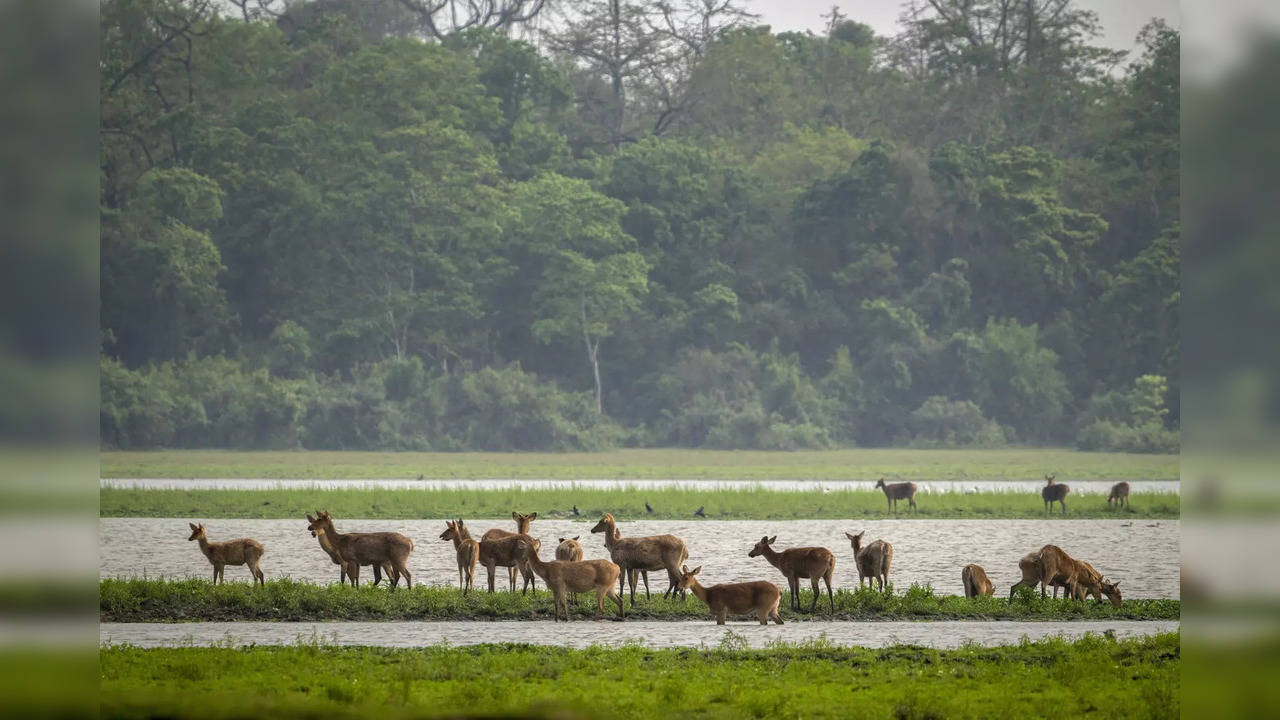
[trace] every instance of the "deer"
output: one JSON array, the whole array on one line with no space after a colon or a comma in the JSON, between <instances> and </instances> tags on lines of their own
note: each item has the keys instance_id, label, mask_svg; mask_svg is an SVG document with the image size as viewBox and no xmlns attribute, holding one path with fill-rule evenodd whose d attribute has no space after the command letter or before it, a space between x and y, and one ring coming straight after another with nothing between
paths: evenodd
<instances>
[{"instance_id":1,"label":"deer","mask_svg":"<svg viewBox=\"0 0 1280 720\"><path fill-rule=\"evenodd\" d=\"M315 520L311 515L307 513L308 527L313 537L317 538L322 549L331 559L333 563L340 567L340 584L346 584L347 578L346 565L337 549L330 540L328 535L321 533L317 534L311 527ZM391 566L388 562L381 564L373 564L374 579L373 585L377 586L380 582L382 577L380 570L385 571L386 576L390 582L394 574Z\"/></svg>"},{"instance_id":2,"label":"deer","mask_svg":"<svg viewBox=\"0 0 1280 720\"><path fill-rule=\"evenodd\" d=\"M556 560L577 561L583 560L583 550L579 542L580 536L576 536L572 538L559 538L555 553ZM570 602L576 606L578 603L578 597L577 593L570 593Z\"/></svg>"},{"instance_id":3,"label":"deer","mask_svg":"<svg viewBox=\"0 0 1280 720\"><path fill-rule=\"evenodd\" d=\"M1117 511L1123 506L1129 504L1130 484L1123 481L1112 486L1107 502L1109 507L1114 500Z\"/></svg>"},{"instance_id":4,"label":"deer","mask_svg":"<svg viewBox=\"0 0 1280 720\"><path fill-rule=\"evenodd\" d=\"M441 540L452 540L455 549L459 575L459 582L461 594L466 595L473 586L474 573L479 553L479 543L472 538L463 521L460 517L455 521L446 521L446 529L440 536Z\"/></svg>"},{"instance_id":5,"label":"deer","mask_svg":"<svg viewBox=\"0 0 1280 720\"><path fill-rule=\"evenodd\" d=\"M567 593L595 592L597 597L597 610L596 619L600 619L604 612L604 598L607 597L618 605L618 619L625 619L624 602L620 594L613 590L613 582L622 574L619 566L605 559L579 561L555 560L546 563L538 557L538 549L528 536L516 536L514 541L523 563L544 580L553 593L556 620L569 620Z\"/></svg>"},{"instance_id":6,"label":"deer","mask_svg":"<svg viewBox=\"0 0 1280 720\"><path fill-rule=\"evenodd\" d=\"M855 535L845 532L846 537L850 540L855 558L855 563L859 577L859 585L861 589L865 577L868 588L878 581L880 591L886 590L893 556L893 549L891 545L880 538L863 547L861 543L865 530Z\"/></svg>"},{"instance_id":7,"label":"deer","mask_svg":"<svg viewBox=\"0 0 1280 720\"><path fill-rule=\"evenodd\" d=\"M1044 476L1047 482L1046 486L1042 489L1041 494L1044 501L1046 517L1049 514L1052 503L1057 502L1061 503L1062 513L1065 516L1066 509L1065 502L1065 498L1070 491L1070 487L1066 484L1056 483L1056 474L1048 474Z\"/></svg>"},{"instance_id":8,"label":"deer","mask_svg":"<svg viewBox=\"0 0 1280 720\"><path fill-rule=\"evenodd\" d=\"M1039 550L1023 556L1018 562L1022 578L1010 588L1010 601L1019 587L1034 587L1039 583L1042 597L1047 597L1046 587L1053 584L1066 588L1068 595L1074 597L1077 592L1078 578L1082 570L1075 560L1059 547L1054 545L1045 545Z\"/></svg>"},{"instance_id":9,"label":"deer","mask_svg":"<svg viewBox=\"0 0 1280 720\"><path fill-rule=\"evenodd\" d=\"M629 582L632 606L635 606L636 578L637 571L643 573L646 599L650 598L647 570L667 569L669 586L662 597L675 596L679 591L680 566L689 558L684 541L677 537L669 534L654 536L623 538L612 514L606 513L592 529L592 533L605 533L604 543L610 554L611 560L621 568L623 575L619 579L619 593L623 591L622 583L624 575Z\"/></svg>"},{"instance_id":10,"label":"deer","mask_svg":"<svg viewBox=\"0 0 1280 720\"><path fill-rule=\"evenodd\" d=\"M967 564L962 570L961 576L965 598L973 598L981 596L992 596L994 592L994 586L981 566L976 564Z\"/></svg>"},{"instance_id":11,"label":"deer","mask_svg":"<svg viewBox=\"0 0 1280 720\"><path fill-rule=\"evenodd\" d=\"M218 542L212 542L207 539L205 525L189 523L191 531L188 541L198 541L200 549L213 566L213 584L224 583L224 571L226 565L247 565L256 585L265 586L265 576L259 566L259 560L265 551L262 545L256 540L244 538Z\"/></svg>"},{"instance_id":12,"label":"deer","mask_svg":"<svg viewBox=\"0 0 1280 720\"><path fill-rule=\"evenodd\" d=\"M1122 595L1118 587L1120 581L1113 583L1106 581L1101 574L1088 562L1072 559L1077 569L1077 580L1073 598L1078 601L1084 601L1088 595L1092 595L1096 603L1101 604L1103 594L1117 608L1122 606ZM1054 597L1056 600L1059 584L1055 581Z\"/></svg>"},{"instance_id":13,"label":"deer","mask_svg":"<svg viewBox=\"0 0 1280 720\"><path fill-rule=\"evenodd\" d=\"M394 532L354 533L337 533L332 517L327 511L317 510L314 518L308 515L308 529L317 536L326 535L328 540L336 549L345 565L346 574L353 587L358 587L360 565L390 565L391 577L391 590L395 590L401 576L406 580L406 587L412 588L412 576L407 567L407 560L414 547L413 541L405 535Z\"/></svg>"},{"instance_id":14,"label":"deer","mask_svg":"<svg viewBox=\"0 0 1280 720\"><path fill-rule=\"evenodd\" d=\"M728 613L737 615L754 614L761 625L767 625L771 618L778 625L785 624L778 612L781 593L775 584L765 581L720 584L708 587L701 585L696 577L702 570L701 565L690 571L687 566L682 566L679 586L681 590L690 590L697 598L708 606L718 625L725 625Z\"/></svg>"},{"instance_id":15,"label":"deer","mask_svg":"<svg viewBox=\"0 0 1280 720\"><path fill-rule=\"evenodd\" d=\"M820 595L819 582L825 579L831 611L834 615L834 603L832 589L832 577L835 565L835 556L830 550L820 547L803 547L787 549L780 553L775 551L771 546L776 542L777 536L770 538L766 536L761 538L749 552L748 557L764 556L766 560L780 570L787 579L791 595L790 606L793 611L800 611L799 586L799 579L810 578L814 597L809 612L814 612Z\"/></svg>"},{"instance_id":16,"label":"deer","mask_svg":"<svg viewBox=\"0 0 1280 720\"><path fill-rule=\"evenodd\" d=\"M516 571L519 569L523 580L522 595L531 587L536 590L535 576L521 565L519 555L509 538L522 535L528 537L531 523L538 518L538 513L523 514L513 511L512 518L516 523L517 531L512 532L496 528L486 531L480 540L480 564L485 566L490 577L489 585L490 592L494 592L494 567L507 567L511 588L514 593ZM492 567L485 560L493 560Z\"/></svg>"},{"instance_id":17,"label":"deer","mask_svg":"<svg viewBox=\"0 0 1280 720\"><path fill-rule=\"evenodd\" d=\"M914 499L917 489L917 484L909 482L887 484L882 476L874 488L882 489L886 497L888 511L896 512L896 504L899 499L908 499L910 509L918 509Z\"/></svg>"}]
</instances>

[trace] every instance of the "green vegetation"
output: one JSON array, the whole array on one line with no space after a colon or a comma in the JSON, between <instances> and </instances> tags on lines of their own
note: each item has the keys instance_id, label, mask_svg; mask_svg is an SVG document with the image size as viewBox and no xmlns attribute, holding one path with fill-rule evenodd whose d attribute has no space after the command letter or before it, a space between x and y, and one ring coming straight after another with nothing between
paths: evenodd
<instances>
[{"instance_id":1,"label":"green vegetation","mask_svg":"<svg viewBox=\"0 0 1280 720\"><path fill-rule=\"evenodd\" d=\"M167 622L255 620L290 621L484 620L553 619L551 593L541 590L529 596L505 591L506 576L498 575L500 592L489 594L482 569L476 583L483 590L463 596L456 588L420 586L390 592L384 587L323 586L289 580L273 580L256 590L248 583L233 582L215 586L203 580L106 579L100 582L100 619L104 622ZM780 612L786 620L1087 620L1110 619L1143 620L1177 620L1181 612L1178 600L1126 600L1120 609L1111 605L1039 598L1038 592L1024 591L1011 602L998 596L972 599L952 595L938 596L927 586L913 585L901 594L885 594L868 589L835 591L836 615L828 615L825 596L815 614L791 612L785 592ZM710 619L708 608L695 598L663 599L660 592L646 601L641 593L634 608L627 600L628 617L644 620L681 620ZM589 618L595 614L594 595L583 595L581 604L571 611L576 617ZM813 596L802 590L802 600L807 605ZM606 600L606 615L617 608ZM656 583L665 589L665 579Z\"/></svg>"},{"instance_id":2,"label":"green vegetation","mask_svg":"<svg viewBox=\"0 0 1280 720\"><path fill-rule=\"evenodd\" d=\"M1004 647L934 650L911 646L870 649L839 647L821 642L741 650L741 636L727 634L719 649L592 648L583 650L517 645L492 645L404 650L303 645L292 647L143 649L119 645L100 649L102 717L207 717L292 716L362 718L436 717L475 714L514 717L777 717L781 716L885 718L991 717L993 707L1014 718L1099 713L1114 717L1177 718L1180 710L1180 635L1172 633L1118 641L1092 636L1074 641L1052 639Z\"/></svg>"},{"instance_id":3,"label":"green vegetation","mask_svg":"<svg viewBox=\"0 0 1280 720\"><path fill-rule=\"evenodd\" d=\"M1025 443L1173 451L1180 421L1180 33L1156 21L1144 27L1131 56L1099 45L1099 17L1069 1L939 0L921 5L891 38L840 14L816 32L776 32L745 13L746 2L576 1L556 22L539 22L540 2L507 0L485 17L466 17L465 4L409 0L217 2L189 0L102 0L100 10L100 253L101 441L105 447L417 450L593 450L615 446L792 449L858 446L983 447Z\"/></svg>"},{"instance_id":4,"label":"green vegetation","mask_svg":"<svg viewBox=\"0 0 1280 720\"><path fill-rule=\"evenodd\" d=\"M608 511L622 518L690 519L700 505L708 519L770 519L887 518L885 496L879 491L821 491L647 489L640 493L621 482L616 489L521 489L499 490L445 489L407 490L376 489L161 490L101 488L100 515L110 517L299 518L319 507L345 518L498 518L508 516L513 508L539 512L543 517L571 517L572 506L578 506L582 519L595 520ZM995 519L1046 518L1043 502L1037 493L917 494L917 510L909 511L901 501L896 516L938 519L987 518ZM1180 496L1171 493L1133 494L1133 506L1120 510L1108 507L1105 495L1069 497L1067 515L1052 511L1048 518L1179 518ZM651 514L644 509L646 501L655 509Z\"/></svg>"},{"instance_id":5,"label":"green vegetation","mask_svg":"<svg viewBox=\"0 0 1280 720\"><path fill-rule=\"evenodd\" d=\"M633 449L591 453L453 453L325 451L251 452L208 450L177 450L142 452L104 451L99 458L101 478L257 478L282 479L399 478L523 478L574 479L875 480L879 478L922 480L975 480L1040 479L1047 472L1056 472L1063 483L1075 478L1115 480L1179 479L1178 456L1082 452L1058 448L1032 448L969 450L864 448L843 450L779 452L666 449Z\"/></svg>"}]
</instances>

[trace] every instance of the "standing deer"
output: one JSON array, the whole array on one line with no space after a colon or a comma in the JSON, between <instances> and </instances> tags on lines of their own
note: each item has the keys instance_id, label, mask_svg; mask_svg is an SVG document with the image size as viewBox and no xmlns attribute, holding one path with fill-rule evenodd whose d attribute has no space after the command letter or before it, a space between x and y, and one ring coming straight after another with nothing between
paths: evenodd
<instances>
[{"instance_id":1,"label":"standing deer","mask_svg":"<svg viewBox=\"0 0 1280 720\"><path fill-rule=\"evenodd\" d=\"M337 533L332 517L328 512L318 510L315 519L308 515L308 529L318 536L326 535L328 540L337 550L345 566L347 576L353 587L358 586L359 570L361 565L390 565L392 583L390 588L394 591L401 577L405 579L407 587L412 587L412 577L407 567L407 560L414 547L412 540L403 534L392 532L358 533Z\"/></svg>"},{"instance_id":2,"label":"standing deer","mask_svg":"<svg viewBox=\"0 0 1280 720\"><path fill-rule=\"evenodd\" d=\"M1018 563L1022 578L1010 588L1010 601L1019 587L1034 587L1039 583L1042 597L1047 597L1046 589L1050 585L1056 584L1067 589L1068 596L1072 597L1076 595L1077 578L1082 570L1073 559L1059 547L1054 545L1045 545L1040 550L1023 556Z\"/></svg>"},{"instance_id":3,"label":"standing deer","mask_svg":"<svg viewBox=\"0 0 1280 720\"><path fill-rule=\"evenodd\" d=\"M864 547L860 544L865 530L855 535L845 532L846 537L850 540L855 557L855 562L859 577L859 586L862 587L865 578L869 587L878 581L880 591L886 590L893 556L893 547L880 538Z\"/></svg>"},{"instance_id":4,"label":"standing deer","mask_svg":"<svg viewBox=\"0 0 1280 720\"><path fill-rule=\"evenodd\" d=\"M1123 481L1112 486L1107 502L1109 507L1114 500L1117 509L1129 504L1130 484Z\"/></svg>"},{"instance_id":5,"label":"standing deer","mask_svg":"<svg viewBox=\"0 0 1280 720\"><path fill-rule=\"evenodd\" d=\"M762 625L767 625L771 618L779 625L784 624L778 612L781 593L775 584L766 581L720 584L709 587L702 586L695 577L702 570L700 566L691 571L684 565L679 583L680 589L687 589L708 606L718 625L725 625L727 614L754 614Z\"/></svg>"},{"instance_id":6,"label":"standing deer","mask_svg":"<svg viewBox=\"0 0 1280 720\"><path fill-rule=\"evenodd\" d=\"M192 532L187 541L198 541L201 551L213 566L213 580L215 584L224 582L224 569L226 565L247 565L256 584L265 586L265 576L259 566L259 561L264 552L263 546L256 540L245 538L219 542L210 542L207 538L204 524L188 524Z\"/></svg>"},{"instance_id":7,"label":"standing deer","mask_svg":"<svg viewBox=\"0 0 1280 720\"><path fill-rule=\"evenodd\" d=\"M765 536L748 553L749 558L763 555L768 562L778 568L787 579L791 595L791 610L800 611L799 580L803 578L811 579L814 598L809 612L814 612L820 595L819 582L825 579L831 611L834 615L834 603L832 589L832 577L835 565L835 558L830 550L820 547L804 547L787 549L780 553L773 550L771 546L776 540L776 535L772 538Z\"/></svg>"},{"instance_id":8,"label":"standing deer","mask_svg":"<svg viewBox=\"0 0 1280 720\"><path fill-rule=\"evenodd\" d=\"M538 518L538 513L523 514L513 511L512 518L516 523L517 531L512 532L496 528L486 531L480 540L480 564L485 566L490 577L489 582L490 592L494 592L494 567L507 567L511 588L514 593L516 571L519 569L522 577L522 595L531 587L536 590L535 576L523 566L518 551L510 539L521 535L529 537L531 523ZM492 560L492 566L486 560Z\"/></svg>"},{"instance_id":9,"label":"standing deer","mask_svg":"<svg viewBox=\"0 0 1280 720\"><path fill-rule=\"evenodd\" d=\"M624 576L629 581L631 601L634 608L636 585L636 572L644 572L644 579L646 599L650 597L647 574L648 570L664 569L668 572L669 586L663 597L679 593L680 566L689 558L684 541L677 537L669 534L654 536L623 538L612 514L606 513L592 529L592 533L604 532L604 546L609 550L612 561L621 568L623 574L619 578L619 592L623 592L622 581Z\"/></svg>"},{"instance_id":10,"label":"standing deer","mask_svg":"<svg viewBox=\"0 0 1280 720\"><path fill-rule=\"evenodd\" d=\"M1056 483L1056 474L1047 474L1045 478L1047 482L1046 486L1042 489L1041 494L1044 501L1046 517L1049 514L1052 503L1057 502L1061 503L1062 513L1064 516L1066 511L1065 498L1070 491L1069 485Z\"/></svg>"},{"instance_id":11,"label":"standing deer","mask_svg":"<svg viewBox=\"0 0 1280 720\"><path fill-rule=\"evenodd\" d=\"M994 586L987 576L984 570L980 565L968 564L962 570L961 578L966 598L973 598L981 596L992 596L994 592Z\"/></svg>"},{"instance_id":12,"label":"standing deer","mask_svg":"<svg viewBox=\"0 0 1280 720\"><path fill-rule=\"evenodd\" d=\"M620 568L612 562L605 560L570 561L562 560L543 562L538 556L538 550L527 536L516 536L515 541L523 562L535 573L542 578L553 594L555 607L555 619L569 620L567 593L595 592L597 596L597 620L604 614L604 598L608 597L618 605L618 619L625 618L623 598L612 587L614 582L620 575Z\"/></svg>"},{"instance_id":13,"label":"standing deer","mask_svg":"<svg viewBox=\"0 0 1280 720\"><path fill-rule=\"evenodd\" d=\"M340 567L340 584L345 584L348 578L346 570L347 566L337 549L330 540L329 536L323 533L318 533L311 527L316 520L311 515L307 513L308 527L313 537L317 538L322 549L331 559L333 563ZM372 565L374 576L373 585L377 586L380 582L382 577L380 570L384 570L389 583L392 579L394 574L391 565L387 563L376 563Z\"/></svg>"},{"instance_id":14,"label":"standing deer","mask_svg":"<svg viewBox=\"0 0 1280 720\"><path fill-rule=\"evenodd\" d=\"M473 586L474 573L479 553L479 543L472 538L463 521L460 517L455 521L446 521L447 528L440 536L440 540L452 540L455 549L459 575L460 590L464 596Z\"/></svg>"},{"instance_id":15,"label":"standing deer","mask_svg":"<svg viewBox=\"0 0 1280 720\"><path fill-rule=\"evenodd\" d=\"M910 509L916 509L917 507L914 497L917 489L916 483L908 482L886 484L883 476L877 483L875 488L882 489L886 497L888 511L896 512L896 502L901 499L908 500Z\"/></svg>"}]
</instances>

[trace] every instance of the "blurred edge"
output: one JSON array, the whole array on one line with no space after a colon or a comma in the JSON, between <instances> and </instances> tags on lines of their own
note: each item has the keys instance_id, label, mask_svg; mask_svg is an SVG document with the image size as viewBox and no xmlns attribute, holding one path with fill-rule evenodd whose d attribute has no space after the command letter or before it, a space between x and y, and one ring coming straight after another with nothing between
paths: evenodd
<instances>
[{"instance_id":1,"label":"blurred edge","mask_svg":"<svg viewBox=\"0 0 1280 720\"><path fill-rule=\"evenodd\" d=\"M0 151L0 453L0 544L29 551L0 553L0 706L17 717L97 715L96 611L97 339L98 278L97 147L97 3L90 0L0 0Z\"/></svg>"},{"instance_id":2,"label":"blurred edge","mask_svg":"<svg viewBox=\"0 0 1280 720\"><path fill-rule=\"evenodd\" d=\"M1280 533L1274 514L1280 489L1276 478L1280 446L1280 335L1276 332L1280 306L1280 287L1273 279L1280 257L1280 128L1274 120L1280 104L1280 3L1243 0L1210 3L1198 0L1183 4L1182 141L1184 246L1182 283L1183 493L1182 554L1183 635L1188 650L1183 670L1183 712L1189 717L1259 717L1280 715L1280 689L1270 680L1280 668L1280 576L1273 572Z\"/></svg>"}]
</instances>

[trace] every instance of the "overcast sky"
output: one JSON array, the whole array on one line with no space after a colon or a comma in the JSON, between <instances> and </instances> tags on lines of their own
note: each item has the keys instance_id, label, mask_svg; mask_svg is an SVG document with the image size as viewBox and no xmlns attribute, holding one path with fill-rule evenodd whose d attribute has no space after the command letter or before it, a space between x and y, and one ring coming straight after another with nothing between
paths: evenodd
<instances>
[{"instance_id":1,"label":"overcast sky","mask_svg":"<svg viewBox=\"0 0 1280 720\"><path fill-rule=\"evenodd\" d=\"M903 4L902 0L746 0L746 5L751 11L760 14L760 22L770 25L775 32L788 30L822 32L826 22L821 16L829 13L832 6L837 6L850 19L870 25L878 35L894 35L899 31L898 20ZM1160 17L1173 27L1180 27L1179 0L1077 0L1076 5L1097 12L1103 28L1103 34L1098 40L1098 44L1124 50L1133 50L1138 32L1153 17Z\"/></svg>"}]
</instances>

